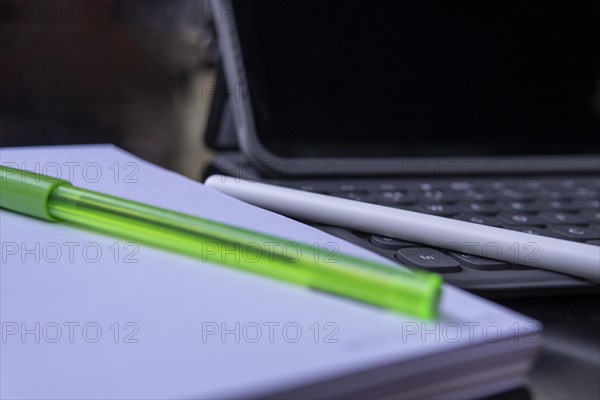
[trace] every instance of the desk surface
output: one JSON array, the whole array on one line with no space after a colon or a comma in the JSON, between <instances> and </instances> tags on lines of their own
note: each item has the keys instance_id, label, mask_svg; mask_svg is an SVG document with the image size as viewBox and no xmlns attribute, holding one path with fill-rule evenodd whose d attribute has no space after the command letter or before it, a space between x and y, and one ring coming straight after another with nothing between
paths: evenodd
<instances>
[{"instance_id":1,"label":"desk surface","mask_svg":"<svg viewBox=\"0 0 600 400\"><path fill-rule=\"evenodd\" d=\"M542 353L538 356L535 366L530 376L527 389L532 399L600 399L600 294L589 295L565 296L496 300L499 303L524 314L542 321L544 325L544 344ZM506 398L523 398L523 392L515 393Z\"/></svg>"}]
</instances>

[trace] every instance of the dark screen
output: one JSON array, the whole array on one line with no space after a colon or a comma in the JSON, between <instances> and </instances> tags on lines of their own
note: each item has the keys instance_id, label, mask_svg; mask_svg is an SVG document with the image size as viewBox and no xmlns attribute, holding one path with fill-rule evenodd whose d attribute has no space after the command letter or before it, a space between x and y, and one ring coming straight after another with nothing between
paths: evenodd
<instances>
[{"instance_id":1,"label":"dark screen","mask_svg":"<svg viewBox=\"0 0 600 400\"><path fill-rule=\"evenodd\" d=\"M596 137L600 131L600 17L595 2L560 3L500 2L453 2L437 3L418 1L365 2L361 1L255 1L234 1L234 9L258 135L263 145L275 154L289 156L433 156L599 153Z\"/></svg>"}]
</instances>

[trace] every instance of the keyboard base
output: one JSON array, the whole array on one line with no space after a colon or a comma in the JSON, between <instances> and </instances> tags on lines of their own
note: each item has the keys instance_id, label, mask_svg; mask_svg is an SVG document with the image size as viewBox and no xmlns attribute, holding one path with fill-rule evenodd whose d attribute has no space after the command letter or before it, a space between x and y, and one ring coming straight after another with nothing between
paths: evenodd
<instances>
[{"instance_id":1,"label":"keyboard base","mask_svg":"<svg viewBox=\"0 0 600 400\"><path fill-rule=\"evenodd\" d=\"M514 265L511 269L495 271L479 271L474 269L463 267L460 273L441 273L445 282L464 289L490 299L503 298L548 296L591 293L600 293L600 283L595 283L567 275L540 269L528 268ZM395 256L395 251L382 249L371 245L368 240L369 235L361 232L353 232L345 228L312 223L306 223L316 228L381 255L393 261L398 262Z\"/></svg>"}]
</instances>

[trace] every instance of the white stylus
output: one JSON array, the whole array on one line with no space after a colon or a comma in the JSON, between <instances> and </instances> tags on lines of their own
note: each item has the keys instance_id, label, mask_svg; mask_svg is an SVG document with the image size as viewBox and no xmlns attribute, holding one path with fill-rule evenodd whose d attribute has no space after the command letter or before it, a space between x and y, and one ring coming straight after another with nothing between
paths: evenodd
<instances>
[{"instance_id":1,"label":"white stylus","mask_svg":"<svg viewBox=\"0 0 600 400\"><path fill-rule=\"evenodd\" d=\"M600 247L592 245L541 236L441 217L346 199L219 175L213 175L206 180L206 185L248 203L298 219L339 226L405 240L436 247L445 248L533 267L555 271L597 281L600 280Z\"/></svg>"}]
</instances>

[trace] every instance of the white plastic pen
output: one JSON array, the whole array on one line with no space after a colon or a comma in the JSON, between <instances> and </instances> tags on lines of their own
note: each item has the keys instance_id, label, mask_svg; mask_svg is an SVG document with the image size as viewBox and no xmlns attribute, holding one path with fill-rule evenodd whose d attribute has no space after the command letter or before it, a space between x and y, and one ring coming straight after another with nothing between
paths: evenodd
<instances>
[{"instance_id":1,"label":"white plastic pen","mask_svg":"<svg viewBox=\"0 0 600 400\"><path fill-rule=\"evenodd\" d=\"M213 175L206 180L206 185L251 204L298 219L349 228L442 248L457 250L457 246L462 246L460 250L478 256L494 258L531 267L550 270L596 281L600 281L600 248L593 245L530 234L420 213L340 198L220 175Z\"/></svg>"}]
</instances>

